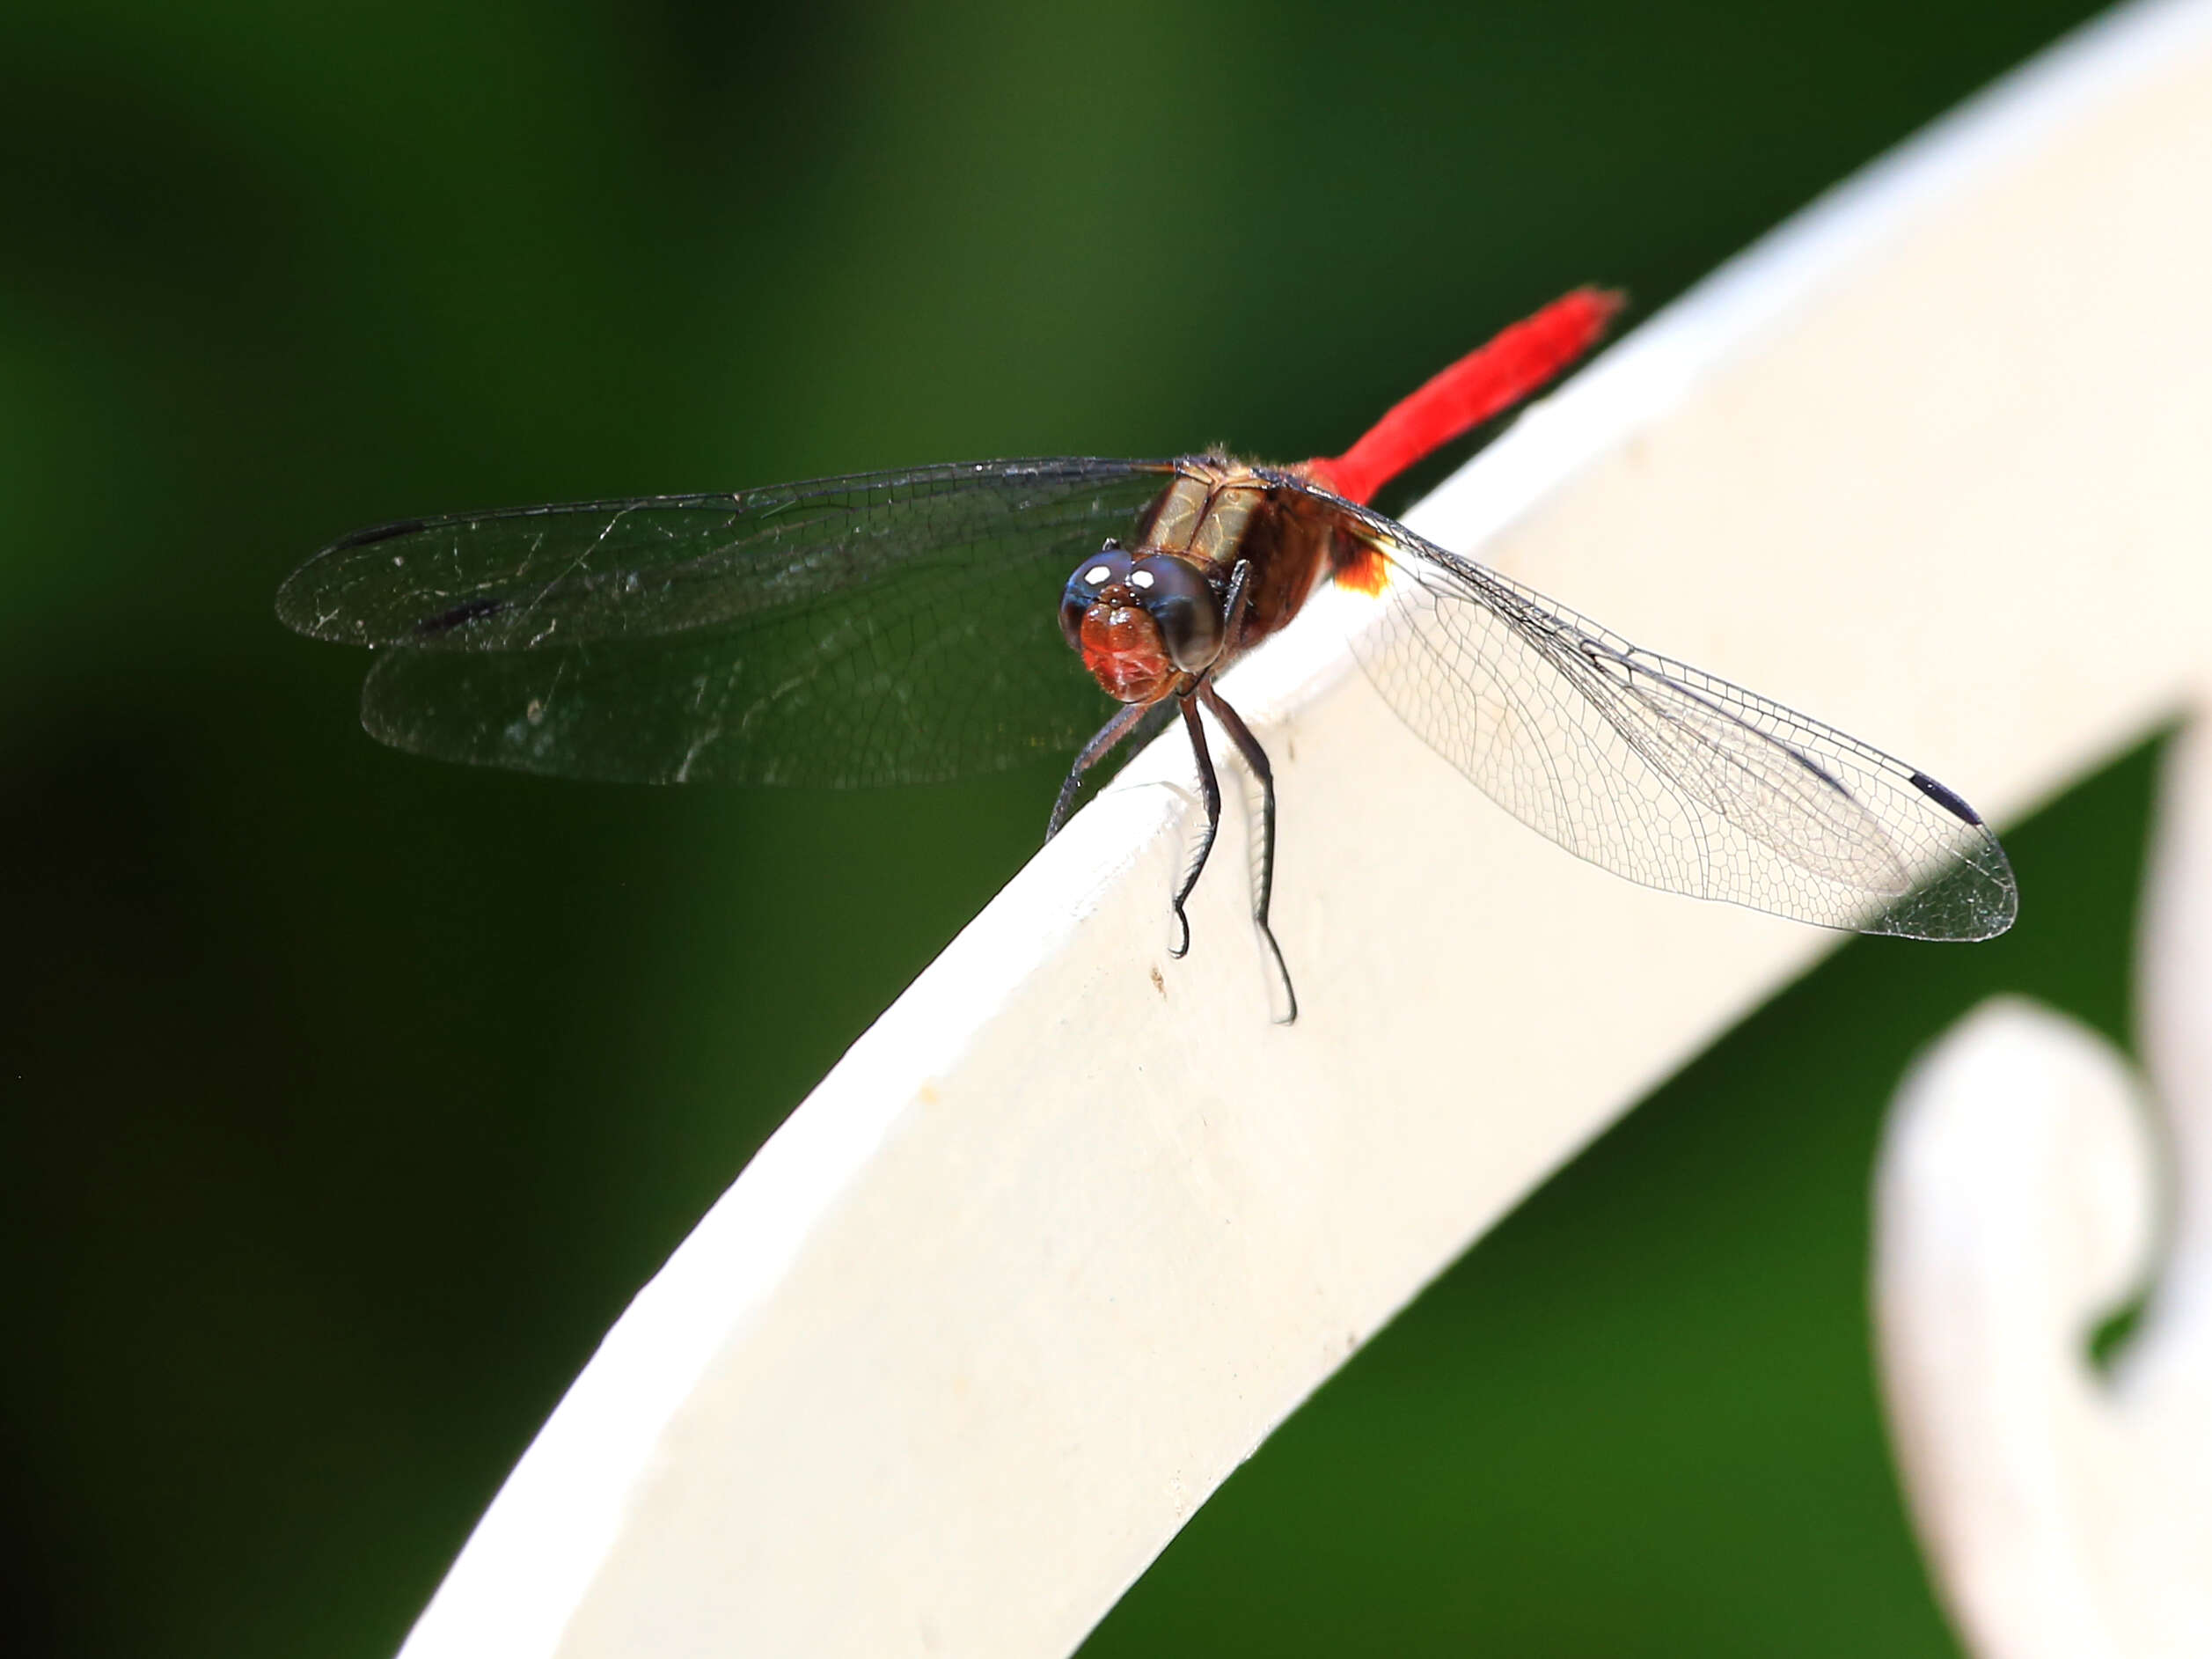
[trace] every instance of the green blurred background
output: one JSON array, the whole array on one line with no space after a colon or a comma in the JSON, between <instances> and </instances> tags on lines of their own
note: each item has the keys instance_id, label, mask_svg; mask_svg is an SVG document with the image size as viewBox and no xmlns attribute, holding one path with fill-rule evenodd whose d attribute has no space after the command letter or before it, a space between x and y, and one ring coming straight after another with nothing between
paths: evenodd
<instances>
[{"instance_id":1,"label":"green blurred background","mask_svg":"<svg viewBox=\"0 0 2212 1659\"><path fill-rule=\"evenodd\" d=\"M337 532L412 511L753 483L934 459L1049 452L1161 453L1214 440L1276 459L1332 450L1441 362L1568 285L1596 277L1659 303L1830 183L2080 19L2077 0L1866 0L1845 8L1733 3L729 8L656 0L546 7L11 1L0 18L0 846L11 981L0 1010L9 1361L0 1374L11 1653L382 1655L393 1650L485 1502L614 1315L812 1083L1036 847L1053 772L883 795L617 790L449 769L380 751L353 722L362 658L284 635L269 610L278 579ZM1940 1655L1953 1652L1906 1531L1875 1409L1863 1306L1864 1180L1884 1097L1908 1053L1983 994L2026 989L2125 1036L2127 943L2150 764L2139 754L2017 833L2025 919L2006 942L1971 951L1856 943L1666 1088L1456 1267L1240 1472L1093 1639L1088 1654Z\"/></svg>"}]
</instances>

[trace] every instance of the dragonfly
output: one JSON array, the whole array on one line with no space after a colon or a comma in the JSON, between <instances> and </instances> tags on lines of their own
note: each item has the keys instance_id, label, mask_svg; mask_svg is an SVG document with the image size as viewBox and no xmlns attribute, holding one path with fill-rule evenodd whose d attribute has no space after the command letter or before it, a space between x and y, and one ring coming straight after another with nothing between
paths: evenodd
<instances>
[{"instance_id":1,"label":"dragonfly","mask_svg":"<svg viewBox=\"0 0 2212 1659\"><path fill-rule=\"evenodd\" d=\"M1622 300L1593 286L1576 290L1505 330L1428 381L1339 456L1271 467L1209 451L1167 459L1066 458L927 466L725 493L538 506L402 520L350 533L309 559L280 589L278 617L300 634L375 650L361 712L368 733L399 749L451 760L581 779L853 788L949 780L1072 754L1045 834L1065 825L1088 774L1127 738L1181 719L1194 757L1205 821L1171 894L1178 958L1190 943L1186 908L1219 833L1222 796L1201 712L1210 714L1260 789L1251 914L1294 1020L1297 999L1271 921L1277 800L1267 752L1216 682L1332 583L1386 607L1351 643L1371 682L1409 728L1505 811L1573 854L1639 884L1835 929L1933 940L1984 940L2016 918L2018 886L1997 837L1960 796L1908 763L1705 672L1645 650L1476 561L1433 544L1367 504L1388 481L1549 384L1602 338Z\"/></svg>"}]
</instances>

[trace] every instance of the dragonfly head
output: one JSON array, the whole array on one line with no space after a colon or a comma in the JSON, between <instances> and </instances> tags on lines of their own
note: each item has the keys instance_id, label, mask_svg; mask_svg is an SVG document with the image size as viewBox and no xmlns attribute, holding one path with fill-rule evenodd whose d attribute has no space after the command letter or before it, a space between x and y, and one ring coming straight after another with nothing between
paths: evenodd
<instances>
[{"instance_id":1,"label":"dragonfly head","mask_svg":"<svg viewBox=\"0 0 2212 1659\"><path fill-rule=\"evenodd\" d=\"M1062 631L1102 687L1121 702L1148 704L1169 694L1182 676L1201 672L1220 656L1225 629L1220 599L1202 571L1190 561L1172 554L1132 554L1109 540L1098 554L1080 564L1066 584L1060 612Z\"/></svg>"}]
</instances>

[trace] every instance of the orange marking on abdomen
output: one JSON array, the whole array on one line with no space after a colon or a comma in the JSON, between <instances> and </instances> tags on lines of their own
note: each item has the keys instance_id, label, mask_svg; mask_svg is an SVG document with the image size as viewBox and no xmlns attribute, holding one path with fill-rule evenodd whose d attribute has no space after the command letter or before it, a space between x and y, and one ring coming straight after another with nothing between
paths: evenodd
<instances>
[{"instance_id":1,"label":"orange marking on abdomen","mask_svg":"<svg viewBox=\"0 0 2212 1659\"><path fill-rule=\"evenodd\" d=\"M1389 561L1376 548L1362 546L1339 560L1332 569L1332 578L1338 586L1371 596L1379 596L1387 590L1391 580Z\"/></svg>"}]
</instances>

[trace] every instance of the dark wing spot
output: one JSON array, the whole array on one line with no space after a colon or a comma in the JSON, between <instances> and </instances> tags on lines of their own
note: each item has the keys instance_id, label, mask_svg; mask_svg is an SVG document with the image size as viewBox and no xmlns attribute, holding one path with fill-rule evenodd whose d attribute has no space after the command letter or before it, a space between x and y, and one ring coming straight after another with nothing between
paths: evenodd
<instances>
[{"instance_id":1,"label":"dark wing spot","mask_svg":"<svg viewBox=\"0 0 2212 1659\"><path fill-rule=\"evenodd\" d=\"M480 598L465 603L448 611L418 621L414 631L418 637L430 638L438 636L509 608L505 600L490 598Z\"/></svg>"},{"instance_id":2,"label":"dark wing spot","mask_svg":"<svg viewBox=\"0 0 2212 1659\"><path fill-rule=\"evenodd\" d=\"M426 527L427 520L414 518L373 526L350 533L332 545L331 551L348 549L370 545L421 531Z\"/></svg>"},{"instance_id":3,"label":"dark wing spot","mask_svg":"<svg viewBox=\"0 0 2212 1659\"><path fill-rule=\"evenodd\" d=\"M1983 822L1970 805L1954 792L1928 775L1915 771L1910 780L1914 786L1962 821L1979 827Z\"/></svg>"}]
</instances>

